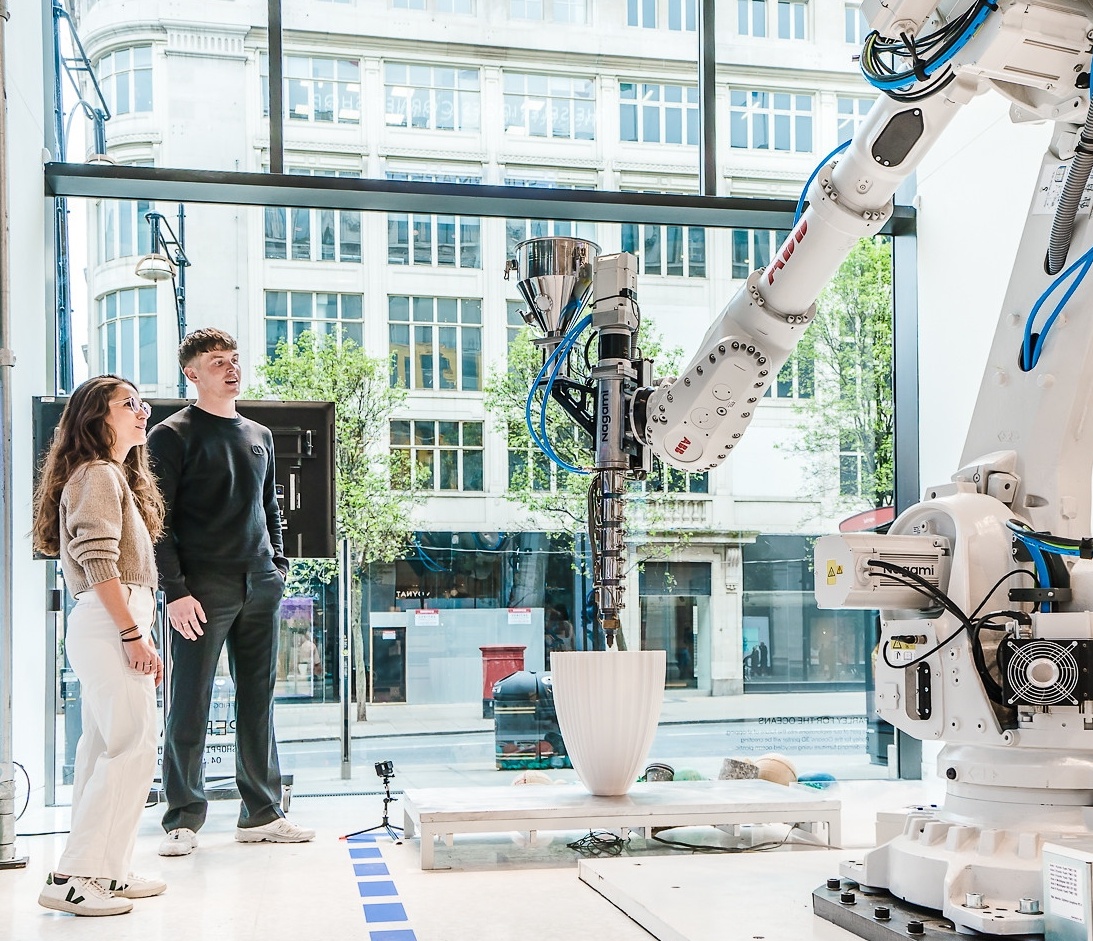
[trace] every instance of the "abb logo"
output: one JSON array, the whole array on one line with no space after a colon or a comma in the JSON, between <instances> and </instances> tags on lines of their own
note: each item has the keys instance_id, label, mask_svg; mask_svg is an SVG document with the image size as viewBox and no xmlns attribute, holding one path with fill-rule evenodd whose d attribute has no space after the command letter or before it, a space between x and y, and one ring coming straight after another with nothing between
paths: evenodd
<instances>
[{"instance_id":1,"label":"abb logo","mask_svg":"<svg viewBox=\"0 0 1093 941\"><path fill-rule=\"evenodd\" d=\"M807 220L802 220L798 226L785 241L777 258L768 266L766 274L767 284L772 286L776 271L784 268L794 251L797 244L801 243L807 231Z\"/></svg>"},{"instance_id":2,"label":"abb logo","mask_svg":"<svg viewBox=\"0 0 1093 941\"><path fill-rule=\"evenodd\" d=\"M685 437L674 447L674 453L681 455L685 453L688 448L692 443L689 438Z\"/></svg>"}]
</instances>

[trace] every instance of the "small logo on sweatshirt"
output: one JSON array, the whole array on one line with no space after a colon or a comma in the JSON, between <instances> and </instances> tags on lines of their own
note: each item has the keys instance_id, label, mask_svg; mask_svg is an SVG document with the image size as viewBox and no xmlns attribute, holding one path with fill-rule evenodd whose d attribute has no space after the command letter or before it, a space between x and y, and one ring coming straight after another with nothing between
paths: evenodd
<instances>
[{"instance_id":1,"label":"small logo on sweatshirt","mask_svg":"<svg viewBox=\"0 0 1093 941\"><path fill-rule=\"evenodd\" d=\"M257 455L265 455L265 450L262 446L258 445L252 445L252 452Z\"/></svg>"}]
</instances>

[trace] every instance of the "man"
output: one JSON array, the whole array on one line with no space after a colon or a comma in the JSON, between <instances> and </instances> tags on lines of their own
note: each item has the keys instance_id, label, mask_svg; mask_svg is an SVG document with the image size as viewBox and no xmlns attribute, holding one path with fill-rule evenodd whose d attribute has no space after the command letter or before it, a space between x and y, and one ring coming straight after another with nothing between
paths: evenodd
<instances>
[{"instance_id":1,"label":"man","mask_svg":"<svg viewBox=\"0 0 1093 941\"><path fill-rule=\"evenodd\" d=\"M148 437L148 446L167 509L164 534L156 547L156 560L171 627L170 705L165 724L162 778L168 806L162 822L167 835L158 852L166 857L193 853L207 810L202 763L215 671L225 643L236 691L236 779L242 802L235 839L241 842L306 842L315 834L286 820L280 807L281 781L273 723L279 608L289 564L283 555L281 519L275 493L273 439L268 428L239 416L234 405L240 390L239 359L234 338L221 330L203 328L186 336L179 348L179 366L197 391L197 401L155 426Z\"/></svg>"}]
</instances>

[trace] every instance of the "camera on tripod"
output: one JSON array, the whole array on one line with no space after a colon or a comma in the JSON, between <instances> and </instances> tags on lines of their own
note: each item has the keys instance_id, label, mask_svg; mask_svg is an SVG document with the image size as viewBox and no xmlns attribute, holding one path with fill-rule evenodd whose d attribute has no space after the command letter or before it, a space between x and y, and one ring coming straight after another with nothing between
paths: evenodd
<instances>
[{"instance_id":1,"label":"camera on tripod","mask_svg":"<svg viewBox=\"0 0 1093 941\"><path fill-rule=\"evenodd\" d=\"M402 844L402 828L391 823L389 815L389 805L396 802L399 798L391 796L390 781L395 775L393 762L389 760L375 762L374 768L377 776L381 777L384 790L382 819L380 823L374 826L348 834L342 838L346 839L377 831L385 832L395 844Z\"/></svg>"}]
</instances>

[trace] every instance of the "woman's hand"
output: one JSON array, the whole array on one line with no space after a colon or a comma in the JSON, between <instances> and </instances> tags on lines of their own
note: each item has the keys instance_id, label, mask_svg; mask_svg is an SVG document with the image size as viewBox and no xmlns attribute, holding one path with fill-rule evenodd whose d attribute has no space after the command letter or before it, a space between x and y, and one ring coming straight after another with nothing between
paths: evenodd
<instances>
[{"instance_id":1,"label":"woman's hand","mask_svg":"<svg viewBox=\"0 0 1093 941\"><path fill-rule=\"evenodd\" d=\"M163 666L162 661L150 640L142 636L137 640L122 643L128 657L130 667L141 674L154 674L156 687L160 685L163 675Z\"/></svg>"}]
</instances>

